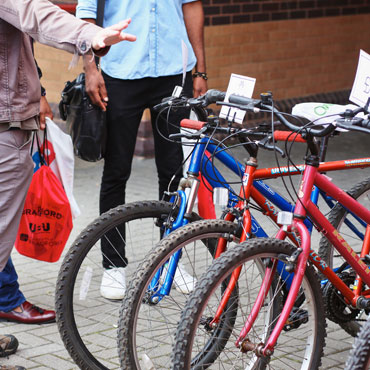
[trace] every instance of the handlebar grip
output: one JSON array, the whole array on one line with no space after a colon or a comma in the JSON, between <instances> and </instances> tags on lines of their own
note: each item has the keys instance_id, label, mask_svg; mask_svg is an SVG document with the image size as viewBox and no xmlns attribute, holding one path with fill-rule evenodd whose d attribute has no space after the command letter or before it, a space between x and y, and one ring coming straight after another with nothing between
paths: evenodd
<instances>
[{"instance_id":1,"label":"handlebar grip","mask_svg":"<svg viewBox=\"0 0 370 370\"><path fill-rule=\"evenodd\" d=\"M245 105L254 105L260 102L259 101L259 100L254 99L241 96L233 94L232 93L229 97L229 102L234 104Z\"/></svg>"},{"instance_id":2,"label":"handlebar grip","mask_svg":"<svg viewBox=\"0 0 370 370\"><path fill-rule=\"evenodd\" d=\"M208 90L206 94L206 104L208 105L214 103L215 103L218 101L223 101L225 97L226 93L215 89L210 89L212 90Z\"/></svg>"},{"instance_id":3,"label":"handlebar grip","mask_svg":"<svg viewBox=\"0 0 370 370\"><path fill-rule=\"evenodd\" d=\"M370 129L370 118L366 118L368 119L363 119L361 123L361 127L368 129Z\"/></svg>"},{"instance_id":4,"label":"handlebar grip","mask_svg":"<svg viewBox=\"0 0 370 370\"><path fill-rule=\"evenodd\" d=\"M182 119L180 125L182 128L186 128L190 129L199 130L203 128L205 126L206 122L197 121L188 119Z\"/></svg>"},{"instance_id":5,"label":"handlebar grip","mask_svg":"<svg viewBox=\"0 0 370 370\"><path fill-rule=\"evenodd\" d=\"M291 131L274 131L274 137L275 141L287 141L301 142L306 143L306 141L299 133L298 135L295 133Z\"/></svg>"}]
</instances>

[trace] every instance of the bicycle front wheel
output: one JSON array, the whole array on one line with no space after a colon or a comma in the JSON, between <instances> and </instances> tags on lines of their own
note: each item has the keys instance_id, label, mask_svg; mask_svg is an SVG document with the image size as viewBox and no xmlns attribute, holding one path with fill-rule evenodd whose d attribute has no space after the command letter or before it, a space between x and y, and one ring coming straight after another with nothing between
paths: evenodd
<instances>
[{"instance_id":1,"label":"bicycle front wheel","mask_svg":"<svg viewBox=\"0 0 370 370\"><path fill-rule=\"evenodd\" d=\"M353 345L353 349L351 350L350 355L346 363L345 370L368 370L370 367L370 319L369 318L365 324L362 327L357 338L355 340Z\"/></svg>"},{"instance_id":2,"label":"bicycle front wheel","mask_svg":"<svg viewBox=\"0 0 370 370\"><path fill-rule=\"evenodd\" d=\"M218 241L222 240L227 248L234 244L233 237L238 225L234 223L222 220L206 220L193 223L175 231L161 241L146 257L131 282L125 299L123 300L120 315L118 337L119 341L118 345L122 369L168 369L174 334L189 292L193 289L196 282L212 262ZM168 294L159 297L158 292L162 285L168 268L167 261L178 252L182 254L174 278L172 286ZM158 287L154 289L148 288L153 278L165 265ZM226 321L231 326L234 319L234 313L231 306ZM229 331L223 327L219 327L218 336L227 338ZM208 347L210 351L218 342L208 342ZM233 294L233 299L236 300L237 290Z\"/></svg>"},{"instance_id":3,"label":"bicycle front wheel","mask_svg":"<svg viewBox=\"0 0 370 370\"><path fill-rule=\"evenodd\" d=\"M294 307L274 349L273 354L269 357L260 356L255 349L265 344L281 312L284 280L283 274L277 271L256 319L247 336L242 340L245 346L237 347L235 343L243 328L254 304L265 275L266 267L272 263L292 254L294 250L293 246L283 241L272 239L254 239L237 246L224 253L207 271L198 284L196 289L189 299L183 312L177 332L173 354L173 369L222 369L226 368L239 369L300 369L313 370L320 366L325 340L325 330L324 307L318 277L311 266L307 266L302 285L302 290L305 295L305 300ZM227 343L222 344L218 353L213 352L212 361L197 363L199 356L208 350L206 345L218 329L217 325L209 325L219 307L223 294L222 285L237 267L242 267L238 283L238 296L235 322L229 328L230 334ZM224 324L224 317L227 313L227 305L218 322Z\"/></svg>"},{"instance_id":4,"label":"bicycle front wheel","mask_svg":"<svg viewBox=\"0 0 370 370\"><path fill-rule=\"evenodd\" d=\"M124 268L127 282L131 278L144 256L159 240L164 231L163 221L167 220L168 214L177 215L172 203L161 201L145 201L131 203L117 207L100 216L83 230L77 238L67 253L61 266L56 285L56 311L58 327L62 339L71 357L81 369L95 370L102 369L119 369L119 363L117 351L117 328L118 316L121 300L114 301L103 298L99 292L103 274L101 245L103 241L109 248L111 267L117 267L114 262L128 260L128 265ZM193 213L193 219L200 218ZM121 250L124 245L124 256Z\"/></svg>"}]
</instances>

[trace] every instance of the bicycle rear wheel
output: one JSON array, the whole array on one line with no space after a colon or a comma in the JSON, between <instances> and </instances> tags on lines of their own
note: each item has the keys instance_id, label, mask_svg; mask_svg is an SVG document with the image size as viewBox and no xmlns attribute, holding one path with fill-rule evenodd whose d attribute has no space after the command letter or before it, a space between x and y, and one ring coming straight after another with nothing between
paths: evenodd
<instances>
[{"instance_id":1,"label":"bicycle rear wheel","mask_svg":"<svg viewBox=\"0 0 370 370\"><path fill-rule=\"evenodd\" d=\"M261 357L252 350L247 351L255 346L261 346L266 342L281 312L282 287L284 283L283 279L277 272L256 320L244 341L246 345L243 351L236 347L235 343L245 323L261 287L261 283L265 275L266 264L292 254L294 250L293 246L283 241L272 239L254 239L237 246L224 253L207 271L198 284L196 289L190 297L182 315L176 335L174 350L172 355L173 369L179 370L190 369L222 368L245 369L304 369L311 370L316 369L320 366L325 340L325 330L324 307L319 281L313 268L308 265L303 280L302 289L305 295L305 301L298 307L294 307L287 323L278 340L273 353L270 357ZM238 281L238 307L234 325L230 329L230 337L222 351L213 354L213 361L208 363L198 363L194 360L207 349L206 344L212 338L217 327L210 327L206 325L213 318L223 295L222 285L236 267L242 267L242 271Z\"/></svg>"},{"instance_id":2,"label":"bicycle rear wheel","mask_svg":"<svg viewBox=\"0 0 370 370\"><path fill-rule=\"evenodd\" d=\"M237 224L222 220L206 220L193 223L175 231L161 241L145 258L131 282L121 308L118 334L121 369L168 369L174 334L183 308L188 296L177 284L182 281L176 275L170 292L157 302L153 299L154 291L149 291L148 286L158 271L176 252L181 251L180 263L192 277L198 280L212 262L218 240L223 239L227 244L227 248L234 244L233 235L237 229ZM234 311L238 306L234 305L234 310L230 307L229 314L225 319L228 324L218 328L218 336L227 339L230 334L228 327L232 325L235 315ZM207 343L209 349L219 345L219 341ZM233 294L233 301L237 300L237 289Z\"/></svg>"},{"instance_id":3,"label":"bicycle rear wheel","mask_svg":"<svg viewBox=\"0 0 370 370\"><path fill-rule=\"evenodd\" d=\"M118 244L124 244L128 264L126 268L126 280L129 281L146 253L159 241L164 229L163 221L167 219L169 214L176 215L176 211L171 203L160 201L148 201L131 203L115 208L100 216L82 231L68 251L61 266L57 281L55 298L58 328L64 344L75 363L82 369L119 369L119 363L117 349L117 327L119 308L122 301L113 301L103 298L100 294L100 286L103 274L101 244L102 240L108 241L113 254L118 254L116 259L120 260L124 258L118 251ZM192 214L192 220L200 217Z\"/></svg>"}]
</instances>

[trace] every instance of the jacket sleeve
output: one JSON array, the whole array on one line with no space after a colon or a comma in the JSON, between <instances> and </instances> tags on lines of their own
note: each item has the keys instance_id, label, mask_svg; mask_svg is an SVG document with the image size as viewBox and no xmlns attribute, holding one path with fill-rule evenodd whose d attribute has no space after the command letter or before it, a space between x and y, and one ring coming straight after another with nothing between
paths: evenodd
<instances>
[{"instance_id":1,"label":"jacket sleeve","mask_svg":"<svg viewBox=\"0 0 370 370\"><path fill-rule=\"evenodd\" d=\"M0 18L41 43L74 53L84 54L91 49L91 43L93 38L101 28L95 25L80 20L56 6L47 0L1 0L0 5Z\"/></svg>"}]
</instances>

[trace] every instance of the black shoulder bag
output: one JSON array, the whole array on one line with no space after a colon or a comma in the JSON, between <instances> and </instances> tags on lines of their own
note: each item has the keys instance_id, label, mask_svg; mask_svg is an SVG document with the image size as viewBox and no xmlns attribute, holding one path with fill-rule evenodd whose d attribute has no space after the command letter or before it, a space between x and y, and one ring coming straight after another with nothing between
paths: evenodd
<instances>
[{"instance_id":1,"label":"black shoulder bag","mask_svg":"<svg viewBox=\"0 0 370 370\"><path fill-rule=\"evenodd\" d=\"M59 104L60 118L66 121L67 129L72 139L75 155L84 160L92 162L98 161L104 157L106 142L107 131L106 124L106 114L99 107L92 104L85 89L85 74L81 73L74 81L66 83L61 95L61 100ZM97 20L96 24L101 26L103 22L105 0L98 0L97 9ZM98 66L99 60L96 56L95 61Z\"/></svg>"}]
</instances>

